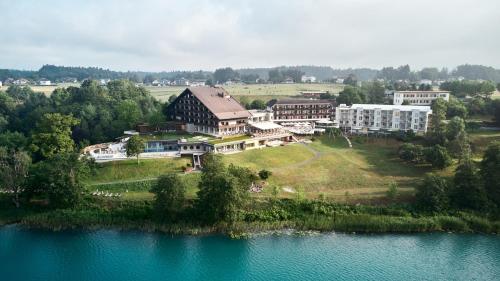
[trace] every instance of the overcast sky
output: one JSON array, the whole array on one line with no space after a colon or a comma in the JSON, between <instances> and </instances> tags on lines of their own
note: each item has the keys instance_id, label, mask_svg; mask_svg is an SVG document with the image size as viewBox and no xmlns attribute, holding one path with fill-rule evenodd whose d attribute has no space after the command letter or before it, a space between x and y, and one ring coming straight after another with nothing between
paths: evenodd
<instances>
[{"instance_id":1,"label":"overcast sky","mask_svg":"<svg viewBox=\"0 0 500 281\"><path fill-rule=\"evenodd\" d=\"M263 0L245 1L185 0L179 1L157 0L126 1L86 0L57 1L27 0L0 0L0 68L37 69L46 64L73 66L95 66L117 70L134 70L155 71L213 69L226 66L235 68L250 67L266 67L282 65L327 65L335 68L396 66L406 64L418 69L424 66L452 67L465 63L490 65L500 69L500 0L298 0Z\"/></svg>"}]
</instances>

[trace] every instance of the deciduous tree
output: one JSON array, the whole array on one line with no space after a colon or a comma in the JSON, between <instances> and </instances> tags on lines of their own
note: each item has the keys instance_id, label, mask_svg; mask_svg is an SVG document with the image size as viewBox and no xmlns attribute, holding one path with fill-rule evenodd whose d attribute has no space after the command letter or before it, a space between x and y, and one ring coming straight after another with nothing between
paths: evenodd
<instances>
[{"instance_id":1,"label":"deciduous tree","mask_svg":"<svg viewBox=\"0 0 500 281\"><path fill-rule=\"evenodd\" d=\"M441 212L445 210L449 207L449 199L448 197L449 187L448 183L446 179L434 174L429 175L425 176L424 180L421 184L417 186L416 195L416 202L419 207L424 210L434 212Z\"/></svg>"},{"instance_id":2,"label":"deciduous tree","mask_svg":"<svg viewBox=\"0 0 500 281\"><path fill-rule=\"evenodd\" d=\"M500 208L500 143L496 142L488 146L488 147L484 153L483 159L480 165L480 173L482 181L487 192L488 198Z\"/></svg>"},{"instance_id":3,"label":"deciduous tree","mask_svg":"<svg viewBox=\"0 0 500 281\"><path fill-rule=\"evenodd\" d=\"M75 144L71 136L73 126L77 125L80 121L71 115L65 115L58 113L46 113L36 125L35 132L32 137L32 147L34 151L40 153L41 156L45 158L49 158L59 153L69 153L74 151Z\"/></svg>"},{"instance_id":4,"label":"deciduous tree","mask_svg":"<svg viewBox=\"0 0 500 281\"><path fill-rule=\"evenodd\" d=\"M158 214L163 218L171 221L176 219L178 214L182 210L185 200L186 185L179 175L174 173L161 176L160 177L152 189L151 192L155 194L155 208Z\"/></svg>"},{"instance_id":5,"label":"deciduous tree","mask_svg":"<svg viewBox=\"0 0 500 281\"><path fill-rule=\"evenodd\" d=\"M20 195L22 191L26 184L28 174L31 163L31 158L26 152L22 151L8 151L4 148L0 148L0 182L2 187L12 192L12 201L18 209L20 205Z\"/></svg>"},{"instance_id":6,"label":"deciduous tree","mask_svg":"<svg viewBox=\"0 0 500 281\"><path fill-rule=\"evenodd\" d=\"M145 145L143 140L140 136L134 135L129 138L126 144L126 153L127 157L131 157L136 156L137 160L137 164L139 164L139 159L140 153L144 152L144 147Z\"/></svg>"}]
</instances>

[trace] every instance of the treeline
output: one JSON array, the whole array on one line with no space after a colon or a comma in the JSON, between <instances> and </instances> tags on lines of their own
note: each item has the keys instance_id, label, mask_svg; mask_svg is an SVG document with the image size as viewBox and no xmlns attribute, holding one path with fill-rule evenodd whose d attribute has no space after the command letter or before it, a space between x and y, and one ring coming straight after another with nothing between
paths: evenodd
<instances>
[{"instance_id":1,"label":"treeline","mask_svg":"<svg viewBox=\"0 0 500 281\"><path fill-rule=\"evenodd\" d=\"M193 79L208 79L212 77L212 72L201 71L182 71L160 72L126 71L128 72L114 71L96 67L72 67L49 65L44 65L37 71L31 71L4 69L0 69L0 81L4 81L10 78L17 79L23 78L35 81L43 78L58 82L70 81L76 79L79 81L95 79L109 79L114 80L121 79L130 80L137 83L144 82L149 83L157 79L161 80L163 79L173 81L180 78Z\"/></svg>"},{"instance_id":2,"label":"treeline","mask_svg":"<svg viewBox=\"0 0 500 281\"><path fill-rule=\"evenodd\" d=\"M78 144L99 143L113 140L122 135L123 131L134 127L137 123L146 121L155 124L163 121L163 115L161 111L161 104L149 94L145 88L135 86L135 84L127 80L114 80L103 86L93 80L85 80L80 87L58 88L48 97L41 93L33 92L29 87L11 86L4 92L0 92L0 129L3 134L21 134L24 138L32 140L34 132L48 114L59 114L66 117L70 116L78 120L78 124L72 125L72 140Z\"/></svg>"},{"instance_id":3,"label":"treeline","mask_svg":"<svg viewBox=\"0 0 500 281\"><path fill-rule=\"evenodd\" d=\"M389 81L418 81L423 79L434 80L446 80L462 77L467 80L485 80L500 83L500 70L486 66L464 64L451 71L445 68L426 67L418 71L411 71L409 64L397 67L385 67L380 70L367 68L357 68L337 69L327 66L282 66L270 68L254 68L234 69L226 67L213 71L187 71L153 72L131 71L123 72L94 67L71 67L48 65L44 65L37 71L31 71L4 69L0 69L0 82L10 78L16 79L23 78L34 80L44 78L54 81L65 81L70 78L82 81L86 79L127 79L137 83L139 82L150 83L155 80L166 80L173 81L181 78L199 80L209 80L213 82L219 81L223 83L230 80L242 81L246 83L254 83L258 80L274 82L282 82L285 78L290 77L297 83L300 79L297 74L314 76L320 81L331 81L335 78L345 78L353 74L358 81L369 81L377 78ZM284 78L280 77L280 72Z\"/></svg>"},{"instance_id":4,"label":"treeline","mask_svg":"<svg viewBox=\"0 0 500 281\"><path fill-rule=\"evenodd\" d=\"M424 68L419 71L412 71L409 65L400 66L396 68L392 67L384 67L377 73L377 77L389 81L395 81L399 80L416 81L423 79L434 80L446 80L452 78L457 79L461 77L466 80L485 80L497 82L500 82L500 70L495 68L481 65L474 65L466 64L457 66L457 68L450 71L446 68L439 69L434 67L428 67Z\"/></svg>"},{"instance_id":5,"label":"treeline","mask_svg":"<svg viewBox=\"0 0 500 281\"><path fill-rule=\"evenodd\" d=\"M153 98L145 88L139 87L127 80L117 80L109 82L105 87L93 80L87 80L79 87L58 88L48 97L41 93L34 92L28 87L10 86L6 92L0 92L0 186L12 194L12 199L17 207L22 201L29 202L33 199L47 201L50 207L71 207L78 203L83 191L82 179L88 176L93 166L92 162L80 156L80 148L90 144L112 141L123 135L123 131L134 127L137 123L146 121L154 125L164 121L161 104ZM138 153L127 148L127 153Z\"/></svg>"},{"instance_id":6,"label":"treeline","mask_svg":"<svg viewBox=\"0 0 500 281\"><path fill-rule=\"evenodd\" d=\"M416 196L418 206L425 211L440 212L451 210L469 210L486 213L498 214L500 210L500 185L499 181L500 161L500 143L492 143L486 150L479 164L474 161L470 142L467 131L467 126L465 121L466 111L446 121L449 112L448 103L441 99L437 99L432 106L431 127L421 144L412 143L414 136L409 138L399 149L399 157L404 160L416 164L431 164L434 168L443 169L451 165L453 160L458 161L458 166L451 177L440 176L436 174L428 175L417 189Z\"/></svg>"}]
</instances>

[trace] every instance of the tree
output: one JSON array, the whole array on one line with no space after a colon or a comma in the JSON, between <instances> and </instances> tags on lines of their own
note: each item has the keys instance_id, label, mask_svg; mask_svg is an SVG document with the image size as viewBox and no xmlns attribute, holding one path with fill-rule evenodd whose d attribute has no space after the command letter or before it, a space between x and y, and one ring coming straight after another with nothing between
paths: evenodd
<instances>
[{"instance_id":1,"label":"tree","mask_svg":"<svg viewBox=\"0 0 500 281\"><path fill-rule=\"evenodd\" d=\"M268 73L268 80L272 82L273 83L278 83L283 82L284 78L282 74L279 70L280 69L270 69Z\"/></svg>"},{"instance_id":2,"label":"tree","mask_svg":"<svg viewBox=\"0 0 500 281\"><path fill-rule=\"evenodd\" d=\"M343 91L340 92L338 97L336 99L337 103L340 104L344 104L351 105L357 103L361 103L365 102L366 99L364 94L359 88L350 86L346 86Z\"/></svg>"},{"instance_id":3,"label":"tree","mask_svg":"<svg viewBox=\"0 0 500 281\"><path fill-rule=\"evenodd\" d=\"M298 69L287 69L281 71L283 77L288 77L292 79L295 83L301 82L302 75L306 74Z\"/></svg>"},{"instance_id":4,"label":"tree","mask_svg":"<svg viewBox=\"0 0 500 281\"><path fill-rule=\"evenodd\" d=\"M4 148L0 150L0 180L1 186L11 191L13 196L12 201L18 209L20 205L20 195L26 183L29 170L31 163L31 158L26 152L22 151L13 151L9 152Z\"/></svg>"},{"instance_id":5,"label":"tree","mask_svg":"<svg viewBox=\"0 0 500 281\"><path fill-rule=\"evenodd\" d=\"M452 96L448 102L447 107L447 112L446 114L447 118L459 117L463 119L467 118L468 112L468 111L466 107L463 102Z\"/></svg>"},{"instance_id":6,"label":"tree","mask_svg":"<svg viewBox=\"0 0 500 281\"><path fill-rule=\"evenodd\" d=\"M217 155L209 153L204 156L201 180L199 184L198 199L196 205L200 213L207 222L216 222L220 221L233 222L238 218L239 212L245 205L249 197L248 189L253 181L255 181L255 175L249 169L239 167L232 165L228 167L225 166L220 155Z\"/></svg>"},{"instance_id":7,"label":"tree","mask_svg":"<svg viewBox=\"0 0 500 281\"><path fill-rule=\"evenodd\" d=\"M492 102L492 108L494 120L497 125L500 125L500 100L495 100L493 101Z\"/></svg>"},{"instance_id":8,"label":"tree","mask_svg":"<svg viewBox=\"0 0 500 281\"><path fill-rule=\"evenodd\" d=\"M474 97L478 97L488 98L492 95L495 90L495 86L492 82L488 81L477 81L464 80L460 81L449 81L445 82L440 85L440 89L450 91L453 96L462 98L467 96Z\"/></svg>"},{"instance_id":9,"label":"tree","mask_svg":"<svg viewBox=\"0 0 500 281\"><path fill-rule=\"evenodd\" d=\"M500 207L500 143L496 142L489 145L485 152L482 160L480 166L480 175L485 188L489 199L499 207Z\"/></svg>"},{"instance_id":10,"label":"tree","mask_svg":"<svg viewBox=\"0 0 500 281\"><path fill-rule=\"evenodd\" d=\"M259 79L259 75L257 74L243 74L242 76L241 74L241 79L244 83L251 84L255 84L258 79Z\"/></svg>"},{"instance_id":11,"label":"tree","mask_svg":"<svg viewBox=\"0 0 500 281\"><path fill-rule=\"evenodd\" d=\"M451 165L452 164L452 160L446 148L439 145L434 145L434 146L425 150L425 154L426 160L429 163L434 167L439 169L443 169Z\"/></svg>"},{"instance_id":12,"label":"tree","mask_svg":"<svg viewBox=\"0 0 500 281\"><path fill-rule=\"evenodd\" d=\"M466 159L458 166L453 181L454 185L451 191L451 200L455 207L476 210L483 210L487 202L487 197L483 185L481 184L477 169L474 164L470 159Z\"/></svg>"},{"instance_id":13,"label":"tree","mask_svg":"<svg viewBox=\"0 0 500 281\"><path fill-rule=\"evenodd\" d=\"M343 84L348 85L355 87L356 86L358 81L357 77L353 74L349 74L347 77L347 78L344 79Z\"/></svg>"},{"instance_id":14,"label":"tree","mask_svg":"<svg viewBox=\"0 0 500 281\"><path fill-rule=\"evenodd\" d=\"M264 169L263 169L258 172L259 177L263 180L267 180L272 174L272 172L268 170Z\"/></svg>"},{"instance_id":15,"label":"tree","mask_svg":"<svg viewBox=\"0 0 500 281\"><path fill-rule=\"evenodd\" d=\"M126 153L127 157L131 157L136 156L137 160L137 164L139 164L139 160L140 152L141 154L144 150L145 145L143 140L140 136L136 135L132 135L128 140L126 144Z\"/></svg>"},{"instance_id":16,"label":"tree","mask_svg":"<svg viewBox=\"0 0 500 281\"><path fill-rule=\"evenodd\" d=\"M229 67L224 68L216 69L213 75L215 82L221 84L231 80L235 80L239 79L239 73L235 71L231 68Z\"/></svg>"},{"instance_id":17,"label":"tree","mask_svg":"<svg viewBox=\"0 0 500 281\"><path fill-rule=\"evenodd\" d=\"M415 197L417 206L422 209L427 211L436 212L441 212L447 209L449 205L449 200L448 195L449 189L448 182L443 178L434 174L430 174L425 176L424 180L421 184L417 186Z\"/></svg>"},{"instance_id":18,"label":"tree","mask_svg":"<svg viewBox=\"0 0 500 281\"><path fill-rule=\"evenodd\" d=\"M29 97L33 92L33 90L28 86L24 86L12 85L11 87L10 85L6 92L9 96L13 98L16 103L21 103L27 100Z\"/></svg>"},{"instance_id":19,"label":"tree","mask_svg":"<svg viewBox=\"0 0 500 281\"><path fill-rule=\"evenodd\" d=\"M418 90L421 91L430 91L432 90L432 86L428 84L421 84L418 86Z\"/></svg>"},{"instance_id":20,"label":"tree","mask_svg":"<svg viewBox=\"0 0 500 281\"><path fill-rule=\"evenodd\" d=\"M47 113L42 116L42 119L36 124L35 133L32 137L32 147L34 151L40 153L43 157L48 158L52 157L56 154L61 153L68 153L73 152L75 143L71 137L72 127L80 123L80 121L71 115L63 115L59 113Z\"/></svg>"},{"instance_id":21,"label":"tree","mask_svg":"<svg viewBox=\"0 0 500 281\"><path fill-rule=\"evenodd\" d=\"M8 149L9 150L21 150L25 148L27 146L28 142L27 138L22 133L16 132L12 132L8 131L1 134L0 135L0 147L4 147Z\"/></svg>"},{"instance_id":22,"label":"tree","mask_svg":"<svg viewBox=\"0 0 500 281\"><path fill-rule=\"evenodd\" d=\"M172 95L168 98L168 103L172 103L173 102L177 99L177 95L174 94Z\"/></svg>"},{"instance_id":23,"label":"tree","mask_svg":"<svg viewBox=\"0 0 500 281\"><path fill-rule=\"evenodd\" d=\"M149 124L154 127L156 132L160 131L161 124L162 125L165 121L165 117L163 113L164 112L158 111L154 111L156 112L152 112L148 118Z\"/></svg>"},{"instance_id":24,"label":"tree","mask_svg":"<svg viewBox=\"0 0 500 281\"><path fill-rule=\"evenodd\" d=\"M173 173L161 176L160 176L156 184L152 188L151 192L155 194L155 209L160 216L170 221L175 220L178 214L183 207L185 200L186 185L182 180L178 174Z\"/></svg>"},{"instance_id":25,"label":"tree","mask_svg":"<svg viewBox=\"0 0 500 281\"><path fill-rule=\"evenodd\" d=\"M261 109L261 110L266 108L266 104L263 100L257 99L255 99L255 101L254 99L250 105L250 108L253 109Z\"/></svg>"},{"instance_id":26,"label":"tree","mask_svg":"<svg viewBox=\"0 0 500 281\"><path fill-rule=\"evenodd\" d=\"M76 205L79 201L83 190L83 186L80 181L88 172L88 162L84 159L80 159L79 153L59 153L48 159L36 163L31 171L27 191L27 196L40 195L44 195L48 197L50 205L58 208L71 207Z\"/></svg>"},{"instance_id":27,"label":"tree","mask_svg":"<svg viewBox=\"0 0 500 281\"><path fill-rule=\"evenodd\" d=\"M431 129L429 132L430 138L432 143L442 145L446 145L446 127L443 122L446 117L447 103L441 98L437 98L439 99L434 100L431 107L432 111L431 120Z\"/></svg>"},{"instance_id":28,"label":"tree","mask_svg":"<svg viewBox=\"0 0 500 281\"><path fill-rule=\"evenodd\" d=\"M369 83L364 83L362 88L365 93L368 102L374 104L380 104L384 103L385 97L385 87L380 82L376 81Z\"/></svg>"},{"instance_id":29,"label":"tree","mask_svg":"<svg viewBox=\"0 0 500 281\"><path fill-rule=\"evenodd\" d=\"M457 139L459 135L460 134L465 132L465 124L464 120L460 117L456 116L457 117L453 117L447 125L446 128L446 136L449 142Z\"/></svg>"},{"instance_id":30,"label":"tree","mask_svg":"<svg viewBox=\"0 0 500 281\"><path fill-rule=\"evenodd\" d=\"M125 100L121 102L120 103L117 108L117 116L118 120L123 122L127 128L130 128L135 126L141 118L142 113L136 101L130 100Z\"/></svg>"}]
</instances>

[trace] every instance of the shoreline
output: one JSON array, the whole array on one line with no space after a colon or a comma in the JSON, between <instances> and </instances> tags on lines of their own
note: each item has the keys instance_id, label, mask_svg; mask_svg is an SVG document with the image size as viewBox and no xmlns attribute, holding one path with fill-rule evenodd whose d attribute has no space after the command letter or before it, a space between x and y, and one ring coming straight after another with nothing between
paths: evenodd
<instances>
[{"instance_id":1,"label":"shoreline","mask_svg":"<svg viewBox=\"0 0 500 281\"><path fill-rule=\"evenodd\" d=\"M393 228L384 230L361 230L361 228L354 230L330 229L306 228L293 221L284 221L277 223L281 226L276 225L276 223L268 224L258 222L248 223L238 222L231 227L225 224L220 224L205 226L198 226L183 224L168 224L154 223L150 221L134 222L129 222L121 224L111 224L107 223L86 225L70 223L63 224L54 222L37 222L21 220L6 222L0 220L0 228L5 227L18 227L30 230L39 230L53 232L76 231L98 231L102 230L119 231L131 231L145 233L156 233L168 235L183 236L191 236L222 235L234 239L241 239L252 238L262 236L280 236L284 235L297 236L308 236L332 233L336 234L355 235L378 235L391 234L406 235L426 233L451 234L468 234L491 235L498 236L500 233L498 226L488 232L484 232L470 227L464 230L448 228L449 229L435 228L430 228L422 230L412 230L404 231Z\"/></svg>"}]
</instances>

